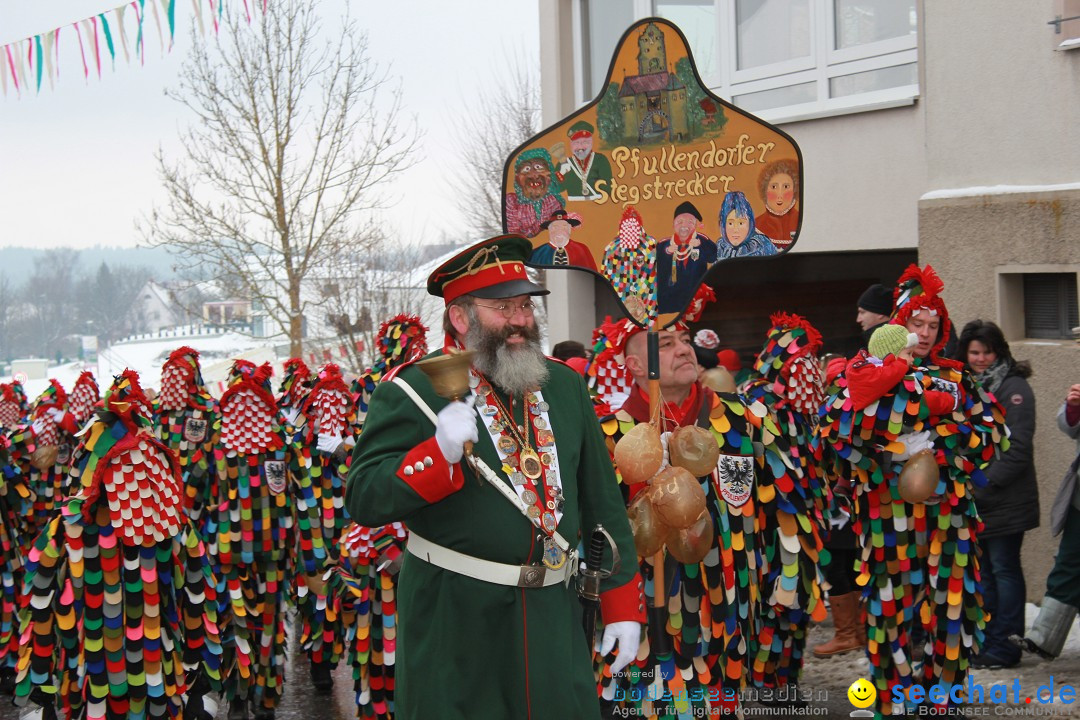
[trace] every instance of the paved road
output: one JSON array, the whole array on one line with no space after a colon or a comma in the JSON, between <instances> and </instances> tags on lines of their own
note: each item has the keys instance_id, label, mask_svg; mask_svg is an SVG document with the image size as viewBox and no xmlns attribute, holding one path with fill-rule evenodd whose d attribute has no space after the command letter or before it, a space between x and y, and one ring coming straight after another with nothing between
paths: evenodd
<instances>
[{"instance_id":1,"label":"paved road","mask_svg":"<svg viewBox=\"0 0 1080 720\"><path fill-rule=\"evenodd\" d=\"M851 653L825 660L808 656L803 673L803 688L813 694L808 708L795 713L790 709L747 702L747 720L755 718L848 718L853 708L847 700L847 687L858 678L867 676L868 665L863 653ZM340 665L335 672L335 686L331 696L317 695L311 687L306 658L293 651L290 655L284 698L276 716L280 720L351 720L356 717L350 668ZM1059 693L1062 685L1080 686L1080 642L1069 644L1060 659L1048 663L1031 656L1025 658L1019 668L1009 670L977 671L973 680L987 687L996 684L1011 684L1018 679L1025 691L1032 692L1039 686L1050 682L1051 676ZM966 709L969 717L1007 717L1080 718L1080 708L1060 704L1053 706L982 706ZM808 647L825 641L832 635L831 621L810 628ZM7 702L0 700L0 720L16 720L19 712ZM216 720L227 720L227 707L222 706Z\"/></svg>"}]
</instances>

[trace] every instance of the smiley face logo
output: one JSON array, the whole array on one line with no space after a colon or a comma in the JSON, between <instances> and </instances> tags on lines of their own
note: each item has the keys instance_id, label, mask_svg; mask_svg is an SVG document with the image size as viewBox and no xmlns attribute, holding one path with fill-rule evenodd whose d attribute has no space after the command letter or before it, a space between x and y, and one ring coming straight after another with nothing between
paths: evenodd
<instances>
[{"instance_id":1,"label":"smiley face logo","mask_svg":"<svg viewBox=\"0 0 1080 720\"><path fill-rule=\"evenodd\" d=\"M874 685L864 678L860 678L849 686L847 694L850 702L855 708L867 708L875 702L877 693Z\"/></svg>"}]
</instances>

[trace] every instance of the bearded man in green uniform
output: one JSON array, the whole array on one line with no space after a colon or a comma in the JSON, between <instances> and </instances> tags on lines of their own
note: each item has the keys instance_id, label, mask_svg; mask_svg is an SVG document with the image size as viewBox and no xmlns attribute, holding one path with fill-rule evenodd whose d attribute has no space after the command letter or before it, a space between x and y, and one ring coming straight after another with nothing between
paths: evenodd
<instances>
[{"instance_id":1,"label":"bearded man in green uniform","mask_svg":"<svg viewBox=\"0 0 1080 720\"><path fill-rule=\"evenodd\" d=\"M621 667L637 654L644 611L644 597L625 509L585 385L575 371L541 354L531 297L548 292L527 279L524 262L533 248L525 238L504 235L473 246L445 262L428 278L428 292L445 300L446 343L439 355L463 348L474 351L470 377L474 393L463 403L440 398L421 369L404 365L376 388L348 477L347 504L352 519L371 527L404 520L410 533L399 585L396 706L397 718L600 718L589 645L582 630L582 609L572 583L578 564L575 548L600 523L610 535L623 561L601 587L600 604L604 627L602 648L606 653L618 644ZM464 457L470 442L474 459Z\"/></svg>"}]
</instances>

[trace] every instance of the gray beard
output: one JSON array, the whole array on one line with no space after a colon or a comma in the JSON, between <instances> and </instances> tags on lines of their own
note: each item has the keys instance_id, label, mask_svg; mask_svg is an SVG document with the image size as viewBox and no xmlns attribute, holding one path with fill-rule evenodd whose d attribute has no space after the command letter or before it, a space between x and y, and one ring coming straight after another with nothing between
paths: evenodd
<instances>
[{"instance_id":1,"label":"gray beard","mask_svg":"<svg viewBox=\"0 0 1080 720\"><path fill-rule=\"evenodd\" d=\"M500 333L489 333L477 322L473 322L465 336L465 345L467 349L474 351L473 366L489 380L509 394L519 394L538 389L548 380L549 374L545 357L540 348L536 330L532 330L533 336L527 336L527 342L519 347L508 346Z\"/></svg>"}]
</instances>

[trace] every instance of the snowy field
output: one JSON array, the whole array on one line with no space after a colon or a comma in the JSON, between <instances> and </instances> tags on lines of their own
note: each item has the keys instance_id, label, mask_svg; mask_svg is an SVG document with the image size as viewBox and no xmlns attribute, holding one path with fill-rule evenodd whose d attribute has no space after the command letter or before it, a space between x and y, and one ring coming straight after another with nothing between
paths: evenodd
<instances>
[{"instance_id":1,"label":"snowy field","mask_svg":"<svg viewBox=\"0 0 1080 720\"><path fill-rule=\"evenodd\" d=\"M220 396L224 389L222 385L234 360L240 358L246 359L258 364L269 361L275 366L275 378L280 378L283 359L276 358L274 348L280 339L257 338L232 332L219 334L181 335L132 340L116 344L101 352L96 363L75 362L48 368L48 377L57 379L65 390L70 390L81 372L92 370L102 391L108 387L112 377L128 367L138 372L143 387L157 389L159 385L162 365L172 351L182 346L192 347L199 352L204 381L214 396ZM32 402L48 385L48 379L30 379L23 384L28 397ZM0 381L11 382L11 376L5 376Z\"/></svg>"}]
</instances>

